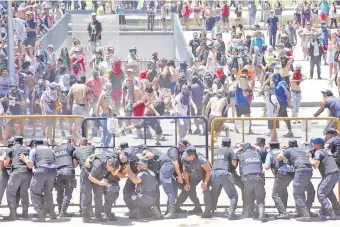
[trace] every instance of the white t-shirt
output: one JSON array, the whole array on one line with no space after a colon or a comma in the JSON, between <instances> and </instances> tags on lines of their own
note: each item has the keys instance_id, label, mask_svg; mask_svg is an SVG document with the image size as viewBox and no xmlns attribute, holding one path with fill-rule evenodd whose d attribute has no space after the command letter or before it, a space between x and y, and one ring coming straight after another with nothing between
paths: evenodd
<instances>
[{"instance_id":1,"label":"white t-shirt","mask_svg":"<svg viewBox=\"0 0 340 227\"><path fill-rule=\"evenodd\" d=\"M267 97L265 97L265 100L267 112L267 117L276 117L276 108L278 101L275 95L271 94L273 95L271 95Z\"/></svg>"},{"instance_id":2,"label":"white t-shirt","mask_svg":"<svg viewBox=\"0 0 340 227\"><path fill-rule=\"evenodd\" d=\"M177 115L183 116L187 116L187 112L189 107L189 105L183 105L181 102L181 94L177 94L174 100L174 102L175 112L179 114ZM191 96L190 98L190 102L192 102Z\"/></svg>"}]
</instances>

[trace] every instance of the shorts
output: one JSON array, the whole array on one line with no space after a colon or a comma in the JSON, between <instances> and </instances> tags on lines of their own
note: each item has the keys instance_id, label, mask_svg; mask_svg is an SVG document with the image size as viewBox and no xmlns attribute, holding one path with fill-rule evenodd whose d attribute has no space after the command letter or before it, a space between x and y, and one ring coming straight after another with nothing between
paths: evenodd
<instances>
[{"instance_id":1,"label":"shorts","mask_svg":"<svg viewBox=\"0 0 340 227\"><path fill-rule=\"evenodd\" d=\"M269 120L268 123L268 129L274 129L274 121L273 120ZM276 129L280 128L279 127L279 121L276 121Z\"/></svg>"},{"instance_id":2,"label":"shorts","mask_svg":"<svg viewBox=\"0 0 340 227\"><path fill-rule=\"evenodd\" d=\"M223 24L224 23L229 23L229 17L222 17Z\"/></svg>"},{"instance_id":3,"label":"shorts","mask_svg":"<svg viewBox=\"0 0 340 227\"><path fill-rule=\"evenodd\" d=\"M323 49L324 53L326 53L328 49L328 44L323 44Z\"/></svg>"},{"instance_id":4,"label":"shorts","mask_svg":"<svg viewBox=\"0 0 340 227\"><path fill-rule=\"evenodd\" d=\"M321 12L320 17L322 21L327 21L328 19L328 13L322 13Z\"/></svg>"},{"instance_id":5,"label":"shorts","mask_svg":"<svg viewBox=\"0 0 340 227\"><path fill-rule=\"evenodd\" d=\"M334 58L335 54L334 51L327 51L327 60L328 64L331 64L335 63Z\"/></svg>"},{"instance_id":6,"label":"shorts","mask_svg":"<svg viewBox=\"0 0 340 227\"><path fill-rule=\"evenodd\" d=\"M189 19L189 17L183 17L183 23L188 23Z\"/></svg>"},{"instance_id":7,"label":"shorts","mask_svg":"<svg viewBox=\"0 0 340 227\"><path fill-rule=\"evenodd\" d=\"M243 115L250 114L251 112L250 108L250 104L243 104L239 105L235 105L235 106L237 117L241 117Z\"/></svg>"},{"instance_id":8,"label":"shorts","mask_svg":"<svg viewBox=\"0 0 340 227\"><path fill-rule=\"evenodd\" d=\"M23 45L26 46L31 45L29 46L35 47L36 39L35 38L31 39L33 38L25 38L23 42Z\"/></svg>"},{"instance_id":9,"label":"shorts","mask_svg":"<svg viewBox=\"0 0 340 227\"><path fill-rule=\"evenodd\" d=\"M87 115L84 113L86 112L85 109L85 105L81 105L74 103L72 109L72 115L78 115L83 116Z\"/></svg>"},{"instance_id":10,"label":"shorts","mask_svg":"<svg viewBox=\"0 0 340 227\"><path fill-rule=\"evenodd\" d=\"M122 90L113 90L111 96L113 101L121 101L123 92Z\"/></svg>"},{"instance_id":11,"label":"shorts","mask_svg":"<svg viewBox=\"0 0 340 227\"><path fill-rule=\"evenodd\" d=\"M223 121L217 121L214 125L214 131L216 132L220 132L222 128L223 124ZM219 118L218 116L210 115L209 116L209 125L211 128L211 123L215 118ZM208 129L211 130L211 129L212 128Z\"/></svg>"}]
</instances>

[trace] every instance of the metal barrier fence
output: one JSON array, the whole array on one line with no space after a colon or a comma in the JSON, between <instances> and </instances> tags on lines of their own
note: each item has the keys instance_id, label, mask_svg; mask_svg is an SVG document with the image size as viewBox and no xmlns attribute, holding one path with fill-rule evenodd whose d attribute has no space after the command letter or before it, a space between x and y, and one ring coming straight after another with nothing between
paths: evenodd
<instances>
[{"instance_id":1,"label":"metal barrier fence","mask_svg":"<svg viewBox=\"0 0 340 227\"><path fill-rule=\"evenodd\" d=\"M139 124L141 120L146 121L151 119L159 121L162 128L161 122L165 120L174 120L174 129L168 121L170 127L171 128L167 131L174 132L174 143L165 145L152 145L148 144L149 138L147 138L148 134L148 129L149 123L144 122L142 127L143 129L143 143L151 147L166 148L176 146L179 138L178 127L179 121L187 119L189 120L194 119L200 119L203 123L206 128L208 127L208 121L202 116L178 116L180 117L172 116L154 116L152 117L117 117L118 121L125 120L132 120ZM88 122L93 121L100 121L107 120L107 117L95 117L91 118L85 118L82 123L82 137L88 137ZM208 141L208 130L204 134L204 138L205 144L192 144L199 148L205 148L205 154L207 158L209 157L208 146L209 148ZM110 147L115 147L116 143L116 139L117 135L113 134L113 146ZM127 142L130 142L130 147L133 143L134 138L128 138ZM97 148L104 148L106 147L97 146ZM140 142L136 144L136 145L140 145Z\"/></svg>"},{"instance_id":2,"label":"metal barrier fence","mask_svg":"<svg viewBox=\"0 0 340 227\"><path fill-rule=\"evenodd\" d=\"M252 144L256 141L256 137L265 137L264 127L269 126L271 123L272 128L277 134L281 134L282 130L278 128L280 125L279 121L301 121L301 127L296 130L296 127L292 127L292 131L294 134L294 139L301 138L303 142L309 142L310 138L323 137L323 133L324 129L330 127L332 122L336 123L336 128L340 131L340 123L339 119L331 117L317 118L313 117L305 118L299 117L295 118L287 117L256 118L230 118L220 117L212 120L210 124L210 159L211 164L213 161L215 147L218 147L217 140L215 137L216 133L223 131L223 127L230 130L225 130L227 135L232 138L233 144L247 142ZM237 135L232 135L229 125L234 124L235 128L241 127L241 136L236 132ZM249 135L247 139L245 137L245 128L249 127L251 125L253 133ZM282 144L288 144L288 140L292 138L283 138L281 137L277 140ZM321 177L317 171L315 171L312 180L321 179ZM266 179L272 179L275 177L270 173L268 178L268 174L266 174ZM340 201L340 182L338 185L338 198ZM325 125L321 125L322 121L327 121ZM254 121L260 121L260 123L254 123ZM232 131L235 133L235 129ZM282 129L284 130L287 131L287 129ZM313 121L315 121L313 125Z\"/></svg>"},{"instance_id":3,"label":"metal barrier fence","mask_svg":"<svg viewBox=\"0 0 340 227\"><path fill-rule=\"evenodd\" d=\"M7 140L12 136L19 135L24 137L24 142L32 138L44 138L49 140L49 145L53 147L60 142L65 133L68 132L71 134L76 135L76 131L73 131L73 134L71 128L72 120L81 120L85 118L83 116L61 115L12 115L8 116L0 116L1 128L0 126L1 134L0 132L2 142L2 146L7 146ZM57 130L57 121L59 121L59 130Z\"/></svg>"}]
</instances>

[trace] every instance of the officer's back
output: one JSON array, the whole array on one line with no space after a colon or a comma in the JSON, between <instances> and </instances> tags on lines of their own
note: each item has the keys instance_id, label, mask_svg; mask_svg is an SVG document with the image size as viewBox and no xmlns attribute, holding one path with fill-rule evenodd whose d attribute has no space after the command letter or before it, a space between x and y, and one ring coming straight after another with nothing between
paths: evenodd
<instances>
[{"instance_id":1,"label":"officer's back","mask_svg":"<svg viewBox=\"0 0 340 227\"><path fill-rule=\"evenodd\" d=\"M65 139L67 138L63 139L63 143L55 147L53 151L54 151L56 158L56 165L58 170L64 168L73 168L73 153L75 149L75 147L66 141L68 139Z\"/></svg>"},{"instance_id":2,"label":"officer's back","mask_svg":"<svg viewBox=\"0 0 340 227\"><path fill-rule=\"evenodd\" d=\"M222 143L222 147L219 148L215 151L213 160L214 160L212 167L212 172L222 171L231 172L235 169L231 167L232 163L230 163L234 160L236 160L236 156L233 149L230 147L231 143L231 142L230 138L223 138Z\"/></svg>"},{"instance_id":3,"label":"officer's back","mask_svg":"<svg viewBox=\"0 0 340 227\"><path fill-rule=\"evenodd\" d=\"M244 152L239 154L237 157L238 158L240 167L242 171L242 175L244 176L258 174L262 173L262 164L261 157L259 153L253 150L250 144L247 143L243 145L243 148Z\"/></svg>"},{"instance_id":4,"label":"officer's back","mask_svg":"<svg viewBox=\"0 0 340 227\"><path fill-rule=\"evenodd\" d=\"M96 147L92 145L90 145L84 144L80 146L76 148L76 149L73 153L73 158L79 165L80 169L83 169L87 158L91 155L94 154Z\"/></svg>"},{"instance_id":5,"label":"officer's back","mask_svg":"<svg viewBox=\"0 0 340 227\"><path fill-rule=\"evenodd\" d=\"M21 171L21 170L25 172L27 171L27 167L26 164L19 158L21 154L22 155L28 156L30 152L30 149L18 143L17 143L9 149L8 153L8 157L11 158L12 166L12 171L17 170L17 171Z\"/></svg>"}]
</instances>

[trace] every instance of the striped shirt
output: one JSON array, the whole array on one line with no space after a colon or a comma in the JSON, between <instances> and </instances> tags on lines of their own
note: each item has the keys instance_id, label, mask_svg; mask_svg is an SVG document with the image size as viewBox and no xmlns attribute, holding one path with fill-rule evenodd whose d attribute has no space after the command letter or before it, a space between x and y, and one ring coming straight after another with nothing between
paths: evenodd
<instances>
[{"instance_id":1,"label":"striped shirt","mask_svg":"<svg viewBox=\"0 0 340 227\"><path fill-rule=\"evenodd\" d=\"M93 91L93 97L98 99L103 89L104 85L106 82L105 78L100 76L98 79L94 79L93 77L89 80L86 82L86 86Z\"/></svg>"}]
</instances>

